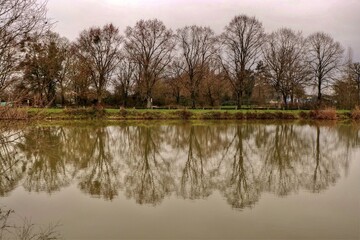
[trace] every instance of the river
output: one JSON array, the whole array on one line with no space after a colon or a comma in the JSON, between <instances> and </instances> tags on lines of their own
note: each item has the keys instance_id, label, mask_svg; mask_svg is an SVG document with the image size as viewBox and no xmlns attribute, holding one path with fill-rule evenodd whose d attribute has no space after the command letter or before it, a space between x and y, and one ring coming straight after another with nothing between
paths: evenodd
<instances>
[{"instance_id":1,"label":"river","mask_svg":"<svg viewBox=\"0 0 360 240\"><path fill-rule=\"evenodd\" d=\"M117 123L79 122L42 123L25 126L14 126L1 133L0 161L0 206L15 210L14 220L25 217L37 224L60 223L58 230L67 239L255 239L360 239L360 124L312 122L299 123L293 122L235 122L229 121L207 122L134 122Z\"/></svg>"}]
</instances>

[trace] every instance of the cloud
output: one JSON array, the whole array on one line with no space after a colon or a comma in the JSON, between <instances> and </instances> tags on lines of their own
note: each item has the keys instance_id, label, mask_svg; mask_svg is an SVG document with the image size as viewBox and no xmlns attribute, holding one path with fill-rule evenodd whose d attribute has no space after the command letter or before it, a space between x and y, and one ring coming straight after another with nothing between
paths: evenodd
<instances>
[{"instance_id":1,"label":"cloud","mask_svg":"<svg viewBox=\"0 0 360 240\"><path fill-rule=\"evenodd\" d=\"M173 29L194 24L212 27L219 34L236 14L245 14L256 17L263 22L266 31L270 32L282 27L289 27L293 29L302 31L306 35L319 31L323 31L332 35L335 39L343 44L345 48L352 47L354 52L354 59L360 61L360 20L360 0L354 0L240 0L125 0L60 0L50 0L48 4L48 13L57 23L54 30L74 41L81 31L92 26L99 26L112 22L122 30L128 26L132 26L139 20L157 18L161 20L169 27Z\"/></svg>"}]
</instances>

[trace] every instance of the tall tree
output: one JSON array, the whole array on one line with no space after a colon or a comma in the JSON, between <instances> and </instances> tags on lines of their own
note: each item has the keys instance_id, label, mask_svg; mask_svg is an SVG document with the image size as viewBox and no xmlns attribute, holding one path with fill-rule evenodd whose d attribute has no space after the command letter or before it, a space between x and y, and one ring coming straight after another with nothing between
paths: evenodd
<instances>
[{"instance_id":1,"label":"tall tree","mask_svg":"<svg viewBox=\"0 0 360 240\"><path fill-rule=\"evenodd\" d=\"M46 1L30 0L0 0L0 95L12 82L12 75L16 69L18 63L22 56L18 50L22 47L27 40L29 35L35 32L41 32L46 26L50 26L46 17Z\"/></svg>"},{"instance_id":2,"label":"tall tree","mask_svg":"<svg viewBox=\"0 0 360 240\"><path fill-rule=\"evenodd\" d=\"M131 92L138 77L138 66L130 57L125 54L122 54L123 55L119 56L120 59L117 68L116 73L116 77L114 78L114 82L115 88L119 91L121 95L122 105L123 107L127 107L128 102L128 98Z\"/></svg>"},{"instance_id":3,"label":"tall tree","mask_svg":"<svg viewBox=\"0 0 360 240\"><path fill-rule=\"evenodd\" d=\"M192 104L192 108L196 108L196 102L199 94L200 86L204 79L206 74L206 72L214 58L217 50L215 44L217 40L213 31L208 27L200 27L195 25L193 26L187 26L181 29L177 30L177 34L176 36L179 47L180 52L179 57L179 62L178 66L184 73L187 76L185 82L185 86L190 93L191 100Z\"/></svg>"},{"instance_id":4,"label":"tall tree","mask_svg":"<svg viewBox=\"0 0 360 240\"><path fill-rule=\"evenodd\" d=\"M169 95L175 98L175 102L178 106L180 103L181 96L183 92L184 85L185 79L184 73L179 66L180 62L179 60L173 60L169 66L168 71L168 75L166 79L166 82L169 87Z\"/></svg>"},{"instance_id":5,"label":"tall tree","mask_svg":"<svg viewBox=\"0 0 360 240\"><path fill-rule=\"evenodd\" d=\"M232 19L232 21L225 27L225 31L221 36L222 50L224 51L220 55L221 62L226 79L230 82L234 92L235 92L237 101L237 107L241 109L242 99L244 93L252 79L251 74L252 70L256 67L256 62L260 56L265 34L264 33L264 29L261 22L260 22L254 17L249 17L245 15L238 15Z\"/></svg>"},{"instance_id":6,"label":"tall tree","mask_svg":"<svg viewBox=\"0 0 360 240\"><path fill-rule=\"evenodd\" d=\"M318 32L309 36L307 40L309 45L308 57L309 57L308 61L310 65L312 71L313 79L313 83L317 90L317 99L319 107L322 103L323 97L323 93L324 89L328 88L333 82L341 66L344 50L338 41L337 43L329 34Z\"/></svg>"},{"instance_id":7,"label":"tall tree","mask_svg":"<svg viewBox=\"0 0 360 240\"><path fill-rule=\"evenodd\" d=\"M306 82L309 72L305 63L305 44L301 32L297 33L290 29L286 28L283 28L269 35L263 48L264 60L266 67L267 80L270 84L282 97L285 107L287 107L289 97L293 101L297 91L301 90Z\"/></svg>"},{"instance_id":8,"label":"tall tree","mask_svg":"<svg viewBox=\"0 0 360 240\"><path fill-rule=\"evenodd\" d=\"M350 67L352 75L352 79L354 80L356 86L358 98L358 102L357 103L360 107L360 62L355 62L357 63L352 63Z\"/></svg>"},{"instance_id":9,"label":"tall tree","mask_svg":"<svg viewBox=\"0 0 360 240\"><path fill-rule=\"evenodd\" d=\"M58 84L60 99L61 105L63 106L67 103L68 99L67 100L65 94L69 93L71 82L70 73L71 65L73 62L75 58L72 54L70 41L68 39L64 38L60 38L58 42L58 46L60 50L62 56L62 60L61 69L58 76Z\"/></svg>"},{"instance_id":10,"label":"tall tree","mask_svg":"<svg viewBox=\"0 0 360 240\"><path fill-rule=\"evenodd\" d=\"M40 37L34 37L32 41L28 46L27 52L24 60L21 65L23 67L24 75L24 82L22 84L33 97L37 105L43 106L55 103L56 88L60 77L60 73L62 70L64 58L64 49L59 44L61 40L60 36L58 34L51 32L47 32L46 34Z\"/></svg>"},{"instance_id":11,"label":"tall tree","mask_svg":"<svg viewBox=\"0 0 360 240\"><path fill-rule=\"evenodd\" d=\"M139 72L139 76L137 85L146 99L147 103L147 108L152 108L152 99L154 86L158 80L162 78L165 71L166 66L170 63L172 50L174 49L174 40L172 31L166 28L162 22L156 19L151 20L139 20L134 27L127 27L126 32L125 48L131 59L138 64Z\"/></svg>"},{"instance_id":12,"label":"tall tree","mask_svg":"<svg viewBox=\"0 0 360 240\"><path fill-rule=\"evenodd\" d=\"M118 28L111 24L106 24L103 28L95 27L89 29L82 32L76 43L77 55L81 61L83 61L86 65L90 74L90 78L96 91L97 103L101 105L107 85L109 84L110 80L114 73L118 60L118 56L123 39L119 32Z\"/></svg>"},{"instance_id":13,"label":"tall tree","mask_svg":"<svg viewBox=\"0 0 360 240\"><path fill-rule=\"evenodd\" d=\"M91 78L91 72L88 66L78 58L73 55L71 62L69 66L69 71L68 73L70 81L70 89L71 89L70 93L72 97L75 104L79 106L85 106L89 104L89 101L93 96L92 92L90 88L92 83ZM77 52L75 46L72 46L71 51L73 53Z\"/></svg>"}]
</instances>

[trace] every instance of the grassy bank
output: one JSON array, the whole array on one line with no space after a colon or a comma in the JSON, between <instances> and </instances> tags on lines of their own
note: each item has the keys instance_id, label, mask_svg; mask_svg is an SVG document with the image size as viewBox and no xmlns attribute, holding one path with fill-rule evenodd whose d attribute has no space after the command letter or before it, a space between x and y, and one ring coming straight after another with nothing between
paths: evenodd
<instances>
[{"instance_id":1,"label":"grassy bank","mask_svg":"<svg viewBox=\"0 0 360 240\"><path fill-rule=\"evenodd\" d=\"M307 111L305 110L168 110L146 109L110 109L80 108L55 109L47 108L43 109L29 108L14 109L0 109L0 119L5 120L25 120L29 119L50 120L70 120L93 119L118 120L199 120L224 120L228 119L235 120L277 120L299 119L322 120L345 120L347 119L360 120L360 110L356 109L352 111L328 109Z\"/></svg>"}]
</instances>

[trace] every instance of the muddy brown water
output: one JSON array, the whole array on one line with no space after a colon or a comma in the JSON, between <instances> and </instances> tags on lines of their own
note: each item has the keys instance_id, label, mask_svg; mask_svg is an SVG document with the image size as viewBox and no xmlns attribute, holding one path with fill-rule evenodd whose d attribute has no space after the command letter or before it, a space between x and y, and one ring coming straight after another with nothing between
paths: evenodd
<instances>
[{"instance_id":1,"label":"muddy brown water","mask_svg":"<svg viewBox=\"0 0 360 240\"><path fill-rule=\"evenodd\" d=\"M57 230L67 239L360 239L360 126L355 124L272 122L255 123L247 122L220 122L171 122L167 123L145 122L99 124L92 122L83 122L75 124L41 124L12 129L1 133L7 140L0 143L0 205L16 211L15 220L23 216L40 225L56 222L62 224Z\"/></svg>"}]
</instances>

